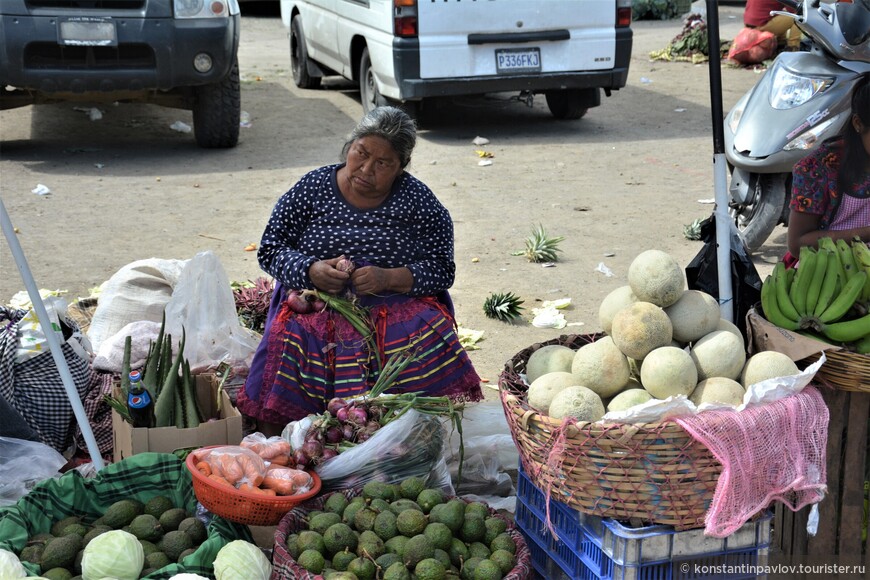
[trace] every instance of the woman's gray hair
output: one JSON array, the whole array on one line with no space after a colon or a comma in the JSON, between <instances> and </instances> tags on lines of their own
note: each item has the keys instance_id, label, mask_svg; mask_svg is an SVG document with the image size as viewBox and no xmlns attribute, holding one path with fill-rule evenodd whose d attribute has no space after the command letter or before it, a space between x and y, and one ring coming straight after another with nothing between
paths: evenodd
<instances>
[{"instance_id":1,"label":"woman's gray hair","mask_svg":"<svg viewBox=\"0 0 870 580\"><path fill-rule=\"evenodd\" d=\"M341 160L346 161L348 152L353 143L362 137L373 136L380 137L388 141L399 157L402 169L407 166L416 143L416 129L415 124L408 114L396 107L388 106L382 106L374 109L365 115L350 134L342 149Z\"/></svg>"}]
</instances>

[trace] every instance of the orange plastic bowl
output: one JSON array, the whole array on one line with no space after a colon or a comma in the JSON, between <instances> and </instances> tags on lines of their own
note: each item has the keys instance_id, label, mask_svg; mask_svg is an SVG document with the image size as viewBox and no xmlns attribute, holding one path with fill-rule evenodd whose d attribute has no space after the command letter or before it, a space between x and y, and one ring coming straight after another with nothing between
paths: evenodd
<instances>
[{"instance_id":1,"label":"orange plastic bowl","mask_svg":"<svg viewBox=\"0 0 870 580\"><path fill-rule=\"evenodd\" d=\"M320 491L322 483L318 475L312 471L308 472L313 479L312 489L304 493L290 496L264 496L244 491L214 482L200 472L195 466L194 459L198 451L224 446L211 446L202 448L188 454L185 467L191 472L194 493L198 501L209 511L228 520L246 525L267 526L277 525L285 514L297 505L316 496Z\"/></svg>"}]
</instances>

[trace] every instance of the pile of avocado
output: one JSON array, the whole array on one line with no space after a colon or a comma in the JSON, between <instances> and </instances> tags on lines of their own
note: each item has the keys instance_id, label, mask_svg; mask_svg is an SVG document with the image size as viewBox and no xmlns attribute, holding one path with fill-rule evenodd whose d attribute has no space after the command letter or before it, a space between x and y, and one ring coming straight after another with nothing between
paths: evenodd
<instances>
[{"instance_id":1,"label":"pile of avocado","mask_svg":"<svg viewBox=\"0 0 870 580\"><path fill-rule=\"evenodd\" d=\"M158 494L144 503L134 499L122 499L110 505L100 517L89 523L77 516L69 516L53 522L49 533L41 533L30 537L19 555L19 559L39 565L41 576L50 580L79 580L81 572L81 564L84 548L93 538L107 531L119 529L126 531L137 537L142 545L145 556L144 568L141 573L143 577L172 563L179 563L208 538L205 525L186 510L175 506L170 498Z\"/></svg>"},{"instance_id":2,"label":"pile of avocado","mask_svg":"<svg viewBox=\"0 0 870 580\"><path fill-rule=\"evenodd\" d=\"M426 488L424 479L412 476L396 485L372 481L364 486L361 495L349 500L341 493L334 493L325 500L322 510L309 512L307 529L288 535L286 543L288 552L298 564L313 574L322 574L325 580L499 580L514 568L517 545L507 530L507 521L493 514L485 503L447 497L438 489Z\"/></svg>"}]
</instances>

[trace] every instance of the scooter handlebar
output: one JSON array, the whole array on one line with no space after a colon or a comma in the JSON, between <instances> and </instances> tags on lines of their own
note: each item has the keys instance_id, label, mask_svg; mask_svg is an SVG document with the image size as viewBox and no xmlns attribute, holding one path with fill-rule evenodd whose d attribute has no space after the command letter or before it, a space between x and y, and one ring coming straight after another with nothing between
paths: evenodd
<instances>
[{"instance_id":1,"label":"scooter handlebar","mask_svg":"<svg viewBox=\"0 0 870 580\"><path fill-rule=\"evenodd\" d=\"M796 10L799 10L802 4L802 0L777 0L783 5ZM818 2L818 0L809 0L812 2Z\"/></svg>"}]
</instances>

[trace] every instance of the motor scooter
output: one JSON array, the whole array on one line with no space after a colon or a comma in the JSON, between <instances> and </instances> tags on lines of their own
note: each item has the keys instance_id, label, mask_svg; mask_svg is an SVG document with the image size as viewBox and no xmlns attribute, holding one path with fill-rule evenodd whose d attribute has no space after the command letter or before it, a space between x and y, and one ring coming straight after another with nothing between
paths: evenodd
<instances>
[{"instance_id":1,"label":"motor scooter","mask_svg":"<svg viewBox=\"0 0 870 580\"><path fill-rule=\"evenodd\" d=\"M746 249L752 253L765 242L778 224L788 225L792 167L818 144L840 132L851 116L850 101L853 88L864 74L870 73L870 0L824 3L819 0L779 0L782 4L794 7L797 13L774 12L794 17L798 27L807 38L801 51L780 53L756 84L734 106L726 116L724 125L725 155L731 175L729 189L729 212L735 221Z\"/></svg>"}]
</instances>

